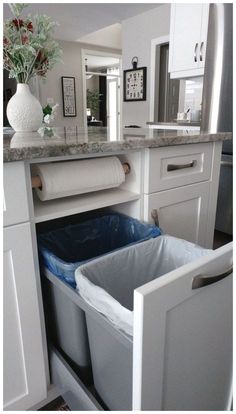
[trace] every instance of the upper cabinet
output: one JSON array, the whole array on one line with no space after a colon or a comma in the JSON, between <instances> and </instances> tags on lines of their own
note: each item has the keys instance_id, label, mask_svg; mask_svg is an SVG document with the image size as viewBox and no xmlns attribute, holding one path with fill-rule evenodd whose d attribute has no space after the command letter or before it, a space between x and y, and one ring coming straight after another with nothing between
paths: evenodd
<instances>
[{"instance_id":1,"label":"upper cabinet","mask_svg":"<svg viewBox=\"0 0 236 414\"><path fill-rule=\"evenodd\" d=\"M171 7L170 42L169 49L169 70L171 78L180 78L196 76L202 76L204 73L205 57L207 37L208 24L209 4L189 4L172 4Z\"/></svg>"}]
</instances>

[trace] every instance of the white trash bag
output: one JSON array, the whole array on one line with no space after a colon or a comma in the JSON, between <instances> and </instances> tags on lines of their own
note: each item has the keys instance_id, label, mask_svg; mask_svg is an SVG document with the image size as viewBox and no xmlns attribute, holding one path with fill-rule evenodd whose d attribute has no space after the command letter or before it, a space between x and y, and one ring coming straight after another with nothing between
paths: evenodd
<instances>
[{"instance_id":1,"label":"white trash bag","mask_svg":"<svg viewBox=\"0 0 236 414\"><path fill-rule=\"evenodd\" d=\"M104 315L119 329L131 336L133 335L133 291L137 288L159 277L163 276L171 271L210 253L212 250L205 249L190 242L167 235L163 235L158 237L120 250L104 256L87 263L76 269L75 274L76 284L78 292L85 301L99 312Z\"/></svg>"}]
</instances>

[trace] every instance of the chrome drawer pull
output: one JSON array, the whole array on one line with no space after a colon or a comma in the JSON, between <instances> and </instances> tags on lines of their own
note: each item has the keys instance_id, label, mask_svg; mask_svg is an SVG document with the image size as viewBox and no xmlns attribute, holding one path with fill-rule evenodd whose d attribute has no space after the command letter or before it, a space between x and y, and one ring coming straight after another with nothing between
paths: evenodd
<instances>
[{"instance_id":1,"label":"chrome drawer pull","mask_svg":"<svg viewBox=\"0 0 236 414\"><path fill-rule=\"evenodd\" d=\"M200 51L200 59L201 63L203 60L203 56L202 51L203 53L203 48L204 42L201 42Z\"/></svg>"},{"instance_id":2,"label":"chrome drawer pull","mask_svg":"<svg viewBox=\"0 0 236 414\"><path fill-rule=\"evenodd\" d=\"M225 272L221 274L210 277L208 276L199 275L194 277L192 284L192 289L196 289L213 284L221 280L230 275L233 271L233 267L230 268L230 269Z\"/></svg>"},{"instance_id":3,"label":"chrome drawer pull","mask_svg":"<svg viewBox=\"0 0 236 414\"><path fill-rule=\"evenodd\" d=\"M192 160L194 161L189 162L191 163L185 164L168 164L167 167L167 171L171 171L183 169L187 168L191 168L195 165L196 161Z\"/></svg>"},{"instance_id":4,"label":"chrome drawer pull","mask_svg":"<svg viewBox=\"0 0 236 414\"><path fill-rule=\"evenodd\" d=\"M198 43L195 44L194 55L194 62L197 62L197 55Z\"/></svg>"},{"instance_id":5,"label":"chrome drawer pull","mask_svg":"<svg viewBox=\"0 0 236 414\"><path fill-rule=\"evenodd\" d=\"M158 227L159 227L159 222L158 213L157 209L153 209L151 212L151 216L153 220L155 225Z\"/></svg>"},{"instance_id":6,"label":"chrome drawer pull","mask_svg":"<svg viewBox=\"0 0 236 414\"><path fill-rule=\"evenodd\" d=\"M233 165L232 161L222 161L221 160L220 165L225 166L233 167Z\"/></svg>"}]
</instances>

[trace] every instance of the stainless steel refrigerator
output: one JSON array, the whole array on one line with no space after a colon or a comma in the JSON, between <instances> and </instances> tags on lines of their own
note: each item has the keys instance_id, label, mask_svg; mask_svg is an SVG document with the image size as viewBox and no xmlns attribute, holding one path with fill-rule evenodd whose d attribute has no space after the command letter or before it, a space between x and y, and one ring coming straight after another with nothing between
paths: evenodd
<instances>
[{"instance_id":1,"label":"stainless steel refrigerator","mask_svg":"<svg viewBox=\"0 0 236 414\"><path fill-rule=\"evenodd\" d=\"M233 40L233 3L210 4L208 32L205 67L203 90L202 115L201 131L207 131L212 133L221 132L231 132L233 125L233 112L232 108L233 92L233 56L232 52ZM220 231L232 235L232 220L233 211L232 202L233 180L232 176L233 156L233 148L232 141L225 141L223 145L221 163L220 178L215 228Z\"/></svg>"}]
</instances>

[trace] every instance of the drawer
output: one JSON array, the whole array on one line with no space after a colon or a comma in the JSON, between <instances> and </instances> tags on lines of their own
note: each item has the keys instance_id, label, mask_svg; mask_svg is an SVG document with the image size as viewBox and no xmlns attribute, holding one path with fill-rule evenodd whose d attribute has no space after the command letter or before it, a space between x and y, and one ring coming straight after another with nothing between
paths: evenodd
<instances>
[{"instance_id":1,"label":"drawer","mask_svg":"<svg viewBox=\"0 0 236 414\"><path fill-rule=\"evenodd\" d=\"M183 145L159 148L149 149L146 150L144 178L144 193L148 194L151 193L178 187L209 180L211 176L212 163L213 143L205 143L203 144L195 144Z\"/></svg>"},{"instance_id":2,"label":"drawer","mask_svg":"<svg viewBox=\"0 0 236 414\"><path fill-rule=\"evenodd\" d=\"M4 221L4 226L21 223L29 220L29 212L26 179L25 166L24 162L11 162L9 163L4 163L3 175L4 187L3 201Z\"/></svg>"}]
</instances>

